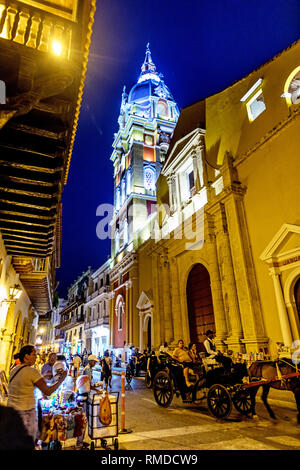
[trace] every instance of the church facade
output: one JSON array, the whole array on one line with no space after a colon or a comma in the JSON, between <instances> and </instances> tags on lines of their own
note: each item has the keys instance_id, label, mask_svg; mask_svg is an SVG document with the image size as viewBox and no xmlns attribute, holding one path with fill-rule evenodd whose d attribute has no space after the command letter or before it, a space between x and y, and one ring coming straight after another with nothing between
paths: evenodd
<instances>
[{"instance_id":1,"label":"church facade","mask_svg":"<svg viewBox=\"0 0 300 470\"><path fill-rule=\"evenodd\" d=\"M166 340L171 347L181 338L187 344L191 341L202 344L206 329L214 330L218 349L243 353L260 352L276 356L279 343L287 348L296 347L300 336L300 212L298 202L300 160L299 156L300 72L299 54L300 42L296 42L271 60L223 91L183 109L176 125L177 117L172 121L172 110L176 109L174 102L166 98L171 134L175 128L169 147L160 147L167 126L165 121L160 133L153 132L155 146L148 146L150 131L149 124L138 99L140 89L148 82L147 96L149 112L158 108L161 87L150 88L149 68L154 67L148 50L139 81L126 98L124 90L119 123L121 128L115 138L112 159L115 169L115 213L112 224L113 234L111 284L112 306L110 318L112 346L121 350L133 344L142 350L149 346L156 350ZM148 185L144 170L149 166L155 173L153 191ZM127 177L132 187L127 194Z\"/></svg>"},{"instance_id":2,"label":"church facade","mask_svg":"<svg viewBox=\"0 0 300 470\"><path fill-rule=\"evenodd\" d=\"M148 44L146 51L145 59L137 82L127 95L124 86L119 119L119 129L115 136L111 158L114 168L114 214L111 223L112 238L110 283L111 287L110 342L118 352L124 353L130 345L139 343L139 328L137 303L139 299L139 278L144 274L139 272L138 261L138 248L151 234L145 234L145 229L150 219L154 217L156 206L156 183L160 173L179 114L178 108L161 74L156 71L156 67L152 60L151 53ZM151 321L147 325L148 339L146 343L151 345Z\"/></svg>"},{"instance_id":3,"label":"church facade","mask_svg":"<svg viewBox=\"0 0 300 470\"><path fill-rule=\"evenodd\" d=\"M153 326L153 347L156 348L165 341L173 345L182 337L187 345L190 341L202 344L206 330L211 328L216 334L217 347L243 353L260 352L276 356L278 342L288 348L297 348L300 335L299 313L300 309L300 213L298 201L300 161L299 157L300 69L299 58L300 42L297 42L267 63L221 92L182 110L157 186L159 209L156 219L149 222L150 239L139 248L139 285L140 347L144 347L143 327L144 311L150 312Z\"/></svg>"}]
</instances>

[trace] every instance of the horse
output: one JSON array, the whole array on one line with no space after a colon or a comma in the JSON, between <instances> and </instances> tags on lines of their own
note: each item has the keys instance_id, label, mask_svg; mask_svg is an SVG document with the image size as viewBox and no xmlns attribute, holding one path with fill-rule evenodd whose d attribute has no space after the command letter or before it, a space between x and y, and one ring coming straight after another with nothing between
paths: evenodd
<instances>
[{"instance_id":1,"label":"horse","mask_svg":"<svg viewBox=\"0 0 300 470\"><path fill-rule=\"evenodd\" d=\"M257 417L255 410L255 398L259 388L262 387L263 390L262 395L262 400L270 416L273 420L277 419L267 400L268 395L271 388L282 390L290 391L294 393L296 403L298 412L297 419L297 424L300 424L300 377L298 376L286 379L279 379L275 381L267 381L278 376L278 368L281 375L290 374L296 372L296 368L290 359L285 358L274 361L257 361L251 364L247 371L250 378L250 383L252 379L259 380L266 379L266 384L261 384L256 387L250 387L249 391L251 402L251 412L253 417Z\"/></svg>"}]
</instances>

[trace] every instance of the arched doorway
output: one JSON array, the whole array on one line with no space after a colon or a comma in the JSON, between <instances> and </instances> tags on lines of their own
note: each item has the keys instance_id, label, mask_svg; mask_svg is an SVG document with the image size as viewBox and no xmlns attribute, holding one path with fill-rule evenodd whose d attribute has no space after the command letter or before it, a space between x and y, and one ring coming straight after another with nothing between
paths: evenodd
<instances>
[{"instance_id":1,"label":"arched doorway","mask_svg":"<svg viewBox=\"0 0 300 470\"><path fill-rule=\"evenodd\" d=\"M214 317L212 297L210 285L210 277L206 268L201 264L196 264L192 269L189 274L187 282L187 287L186 291L187 295L188 312L190 335L190 341L197 343L203 343L205 338L204 334L209 329L215 332L215 322ZM203 344L200 350L203 350Z\"/></svg>"}]
</instances>

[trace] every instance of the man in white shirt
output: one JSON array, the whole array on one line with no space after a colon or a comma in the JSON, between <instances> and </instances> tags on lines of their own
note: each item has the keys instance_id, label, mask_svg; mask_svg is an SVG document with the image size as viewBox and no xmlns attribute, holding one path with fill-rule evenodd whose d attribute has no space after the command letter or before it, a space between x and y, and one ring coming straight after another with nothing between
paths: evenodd
<instances>
[{"instance_id":1,"label":"man in white shirt","mask_svg":"<svg viewBox=\"0 0 300 470\"><path fill-rule=\"evenodd\" d=\"M206 357L210 358L214 358L218 355L218 351L216 351L216 348L215 343L213 339L214 338L214 334L212 330L207 330L205 334L206 335L206 339L203 344L204 344L206 355Z\"/></svg>"},{"instance_id":2,"label":"man in white shirt","mask_svg":"<svg viewBox=\"0 0 300 470\"><path fill-rule=\"evenodd\" d=\"M94 386L93 373L93 366L94 368L98 361L96 355L89 355L88 358L88 365L83 369L82 374L83 375L88 375L91 380L91 390L98 391Z\"/></svg>"},{"instance_id":3,"label":"man in white shirt","mask_svg":"<svg viewBox=\"0 0 300 470\"><path fill-rule=\"evenodd\" d=\"M53 378L53 366L57 360L57 356L56 353L50 353L48 357L48 361L42 366L41 371L42 376L47 380L51 381Z\"/></svg>"},{"instance_id":4,"label":"man in white shirt","mask_svg":"<svg viewBox=\"0 0 300 470\"><path fill-rule=\"evenodd\" d=\"M214 335L213 331L209 330L207 330L206 335L207 339L203 342L206 352L206 357L210 358L211 359L216 359L216 361L224 366L226 370L230 370L232 362L231 358L224 356L222 352L218 350L216 352L216 348L215 343L213 339Z\"/></svg>"}]
</instances>

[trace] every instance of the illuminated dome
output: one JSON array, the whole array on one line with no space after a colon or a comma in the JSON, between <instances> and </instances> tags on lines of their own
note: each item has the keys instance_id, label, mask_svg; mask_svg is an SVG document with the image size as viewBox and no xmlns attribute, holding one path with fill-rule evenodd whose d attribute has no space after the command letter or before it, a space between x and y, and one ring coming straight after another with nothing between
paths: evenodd
<instances>
[{"instance_id":1,"label":"illuminated dome","mask_svg":"<svg viewBox=\"0 0 300 470\"><path fill-rule=\"evenodd\" d=\"M128 103L138 103L142 105L148 105L150 102L150 97L155 96L169 100L174 101L169 89L165 84L162 78L162 75L157 73L156 68L152 60L151 53L149 47L149 43L147 46L145 60L141 68L141 73L138 80L137 84L133 86L128 96Z\"/></svg>"}]
</instances>

